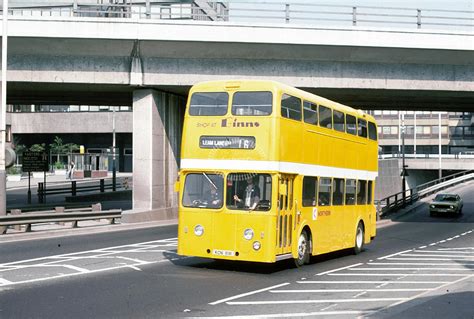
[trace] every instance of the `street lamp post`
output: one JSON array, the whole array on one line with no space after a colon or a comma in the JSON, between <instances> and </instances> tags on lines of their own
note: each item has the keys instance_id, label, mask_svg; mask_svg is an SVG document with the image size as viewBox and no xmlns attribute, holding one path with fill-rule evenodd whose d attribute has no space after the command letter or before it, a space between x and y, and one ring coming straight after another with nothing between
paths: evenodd
<instances>
[{"instance_id":1,"label":"street lamp post","mask_svg":"<svg viewBox=\"0 0 474 319\"><path fill-rule=\"evenodd\" d=\"M402 193L403 205L405 205L406 197L406 175L405 154L405 129L404 114L402 114L401 117L401 134L402 144L401 148L402 156L402 173L401 171L402 179Z\"/></svg>"},{"instance_id":2,"label":"street lamp post","mask_svg":"<svg viewBox=\"0 0 474 319\"><path fill-rule=\"evenodd\" d=\"M2 68L1 85L1 113L0 118L1 122L0 125L1 140L0 151L0 215L6 215L6 160L5 156L6 140L6 122L7 82L7 54L8 34L7 30L8 22L8 0L3 0L2 15L2 49L1 64Z\"/></svg>"},{"instance_id":3,"label":"street lamp post","mask_svg":"<svg viewBox=\"0 0 474 319\"><path fill-rule=\"evenodd\" d=\"M112 143L113 165L112 170L113 168L112 175L112 190L115 191L116 191L116 132L115 113L115 106L113 106L113 143Z\"/></svg>"}]
</instances>

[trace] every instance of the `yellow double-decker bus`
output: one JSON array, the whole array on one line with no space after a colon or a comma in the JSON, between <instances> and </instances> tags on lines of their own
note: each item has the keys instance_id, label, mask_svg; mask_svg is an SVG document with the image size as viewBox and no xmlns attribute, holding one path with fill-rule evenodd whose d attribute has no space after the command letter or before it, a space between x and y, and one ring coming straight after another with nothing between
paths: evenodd
<instances>
[{"instance_id":1,"label":"yellow double-decker bus","mask_svg":"<svg viewBox=\"0 0 474 319\"><path fill-rule=\"evenodd\" d=\"M181 154L181 168L176 189L179 193L178 254L221 259L272 263L282 259L293 258L298 266L309 262L310 256L351 248L357 253L376 236L376 211L373 204L374 184L378 168L377 126L373 117L363 112L274 81L235 80L206 82L194 85L190 91L185 115Z\"/></svg>"}]
</instances>

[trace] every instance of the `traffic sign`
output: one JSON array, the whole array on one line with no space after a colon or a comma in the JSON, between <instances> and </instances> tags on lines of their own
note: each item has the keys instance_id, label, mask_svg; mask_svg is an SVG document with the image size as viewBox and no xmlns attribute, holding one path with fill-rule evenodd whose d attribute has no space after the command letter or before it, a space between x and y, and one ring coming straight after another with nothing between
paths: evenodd
<instances>
[{"instance_id":1,"label":"traffic sign","mask_svg":"<svg viewBox=\"0 0 474 319\"><path fill-rule=\"evenodd\" d=\"M49 163L48 158L49 160L48 154L43 152L23 152L22 157L22 171L25 172L44 172L49 171Z\"/></svg>"}]
</instances>

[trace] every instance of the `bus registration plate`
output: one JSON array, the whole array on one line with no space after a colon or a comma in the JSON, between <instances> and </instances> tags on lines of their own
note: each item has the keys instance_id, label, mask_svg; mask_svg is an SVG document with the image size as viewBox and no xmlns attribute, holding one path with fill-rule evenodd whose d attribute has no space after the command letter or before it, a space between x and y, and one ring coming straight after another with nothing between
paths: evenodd
<instances>
[{"instance_id":1,"label":"bus registration plate","mask_svg":"<svg viewBox=\"0 0 474 319\"><path fill-rule=\"evenodd\" d=\"M214 249L213 251L213 255L222 256L235 256L235 252L233 251L226 250L222 250Z\"/></svg>"}]
</instances>

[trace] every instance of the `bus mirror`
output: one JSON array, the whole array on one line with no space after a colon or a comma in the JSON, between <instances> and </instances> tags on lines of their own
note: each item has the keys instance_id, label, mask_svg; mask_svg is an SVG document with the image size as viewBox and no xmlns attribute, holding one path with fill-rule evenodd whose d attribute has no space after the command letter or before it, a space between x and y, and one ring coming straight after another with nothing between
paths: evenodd
<instances>
[{"instance_id":1,"label":"bus mirror","mask_svg":"<svg viewBox=\"0 0 474 319\"><path fill-rule=\"evenodd\" d=\"M174 190L175 192L179 192L180 186L180 182L178 181L176 181L174 185Z\"/></svg>"},{"instance_id":2,"label":"bus mirror","mask_svg":"<svg viewBox=\"0 0 474 319\"><path fill-rule=\"evenodd\" d=\"M279 187L279 193L282 194L287 194L287 185L283 184L280 184Z\"/></svg>"}]
</instances>

